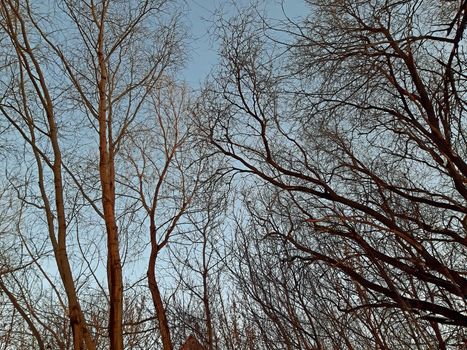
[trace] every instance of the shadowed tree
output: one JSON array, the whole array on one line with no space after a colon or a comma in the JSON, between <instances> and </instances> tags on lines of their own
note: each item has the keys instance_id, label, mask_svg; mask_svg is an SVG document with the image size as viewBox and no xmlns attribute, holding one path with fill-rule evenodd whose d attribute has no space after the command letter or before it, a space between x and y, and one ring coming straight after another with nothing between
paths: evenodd
<instances>
[{"instance_id":1,"label":"shadowed tree","mask_svg":"<svg viewBox=\"0 0 467 350\"><path fill-rule=\"evenodd\" d=\"M332 283L339 283L335 311L358 312L363 309L382 315L391 310L412 324L402 332L407 332L412 346L446 348L447 344L462 346L462 329L466 326L465 303L467 284L464 265L466 254L466 163L464 71L465 46L462 40L466 23L466 2L416 1L371 1L353 2L337 1L308 1L311 14L299 22L280 23L274 27L254 9L227 21L220 21L218 31L221 43L221 63L215 80L206 87L198 115L207 139L221 153L231 158L233 172L253 175L252 186L265 189L246 199L255 202L264 192L269 203L255 215L267 239L277 239L287 246L292 255L284 260L293 265L318 266L335 274ZM430 336L418 338L416 329L429 329Z\"/></svg>"}]
</instances>

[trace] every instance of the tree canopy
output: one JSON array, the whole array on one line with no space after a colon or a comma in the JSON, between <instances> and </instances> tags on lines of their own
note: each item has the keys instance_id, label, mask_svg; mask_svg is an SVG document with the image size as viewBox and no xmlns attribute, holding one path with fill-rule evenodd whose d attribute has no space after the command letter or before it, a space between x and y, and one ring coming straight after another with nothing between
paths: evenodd
<instances>
[{"instance_id":1,"label":"tree canopy","mask_svg":"<svg viewBox=\"0 0 467 350\"><path fill-rule=\"evenodd\" d=\"M308 12L297 18L287 17L287 1L281 18L270 18L266 2L236 7L236 13L221 13L212 20L212 37L218 45L218 61L200 90L189 86L179 72L190 53L183 3L165 0L125 1L57 1L0 0L0 87L0 157L4 170L0 183L0 343L7 349L175 349L192 344L205 349L463 349L467 344L467 232L466 47L467 1L415 0L305 0Z\"/></svg>"}]
</instances>

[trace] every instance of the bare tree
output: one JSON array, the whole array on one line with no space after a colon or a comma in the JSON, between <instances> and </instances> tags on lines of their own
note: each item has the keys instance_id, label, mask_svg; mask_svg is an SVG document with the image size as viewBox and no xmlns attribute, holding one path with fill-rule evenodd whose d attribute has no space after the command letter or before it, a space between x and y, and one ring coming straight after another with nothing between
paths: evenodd
<instances>
[{"instance_id":1,"label":"bare tree","mask_svg":"<svg viewBox=\"0 0 467 350\"><path fill-rule=\"evenodd\" d=\"M121 213L116 203L120 197L123 209L126 197L118 195L117 170L126 166L118 157L118 153L136 122L147 117L143 112L147 99L166 69L175 67L180 59L180 43L177 16L168 15L172 10L165 1L146 1L114 2L105 1L63 1L46 4L33 4L28 1L4 1L0 4L2 33L9 41L8 65L4 67L2 81L7 86L1 102L1 111L6 125L11 127L28 147L27 161L34 160L37 171L30 177L39 184L39 198L30 184L17 187L29 189L22 199L29 207L43 211L56 262L67 297L68 316L73 333L73 348L78 349L94 349L100 329L93 329L79 299L78 292L84 279L94 280L96 287L102 289L98 269L100 252L96 249L93 257L86 256L94 242L83 248L83 211L95 223L101 220L105 229L107 282L110 311L107 329L111 349L123 349L123 280L121 252L122 227L118 227L119 219L123 226L126 213ZM75 252L70 246L72 227L77 232ZM77 265L72 266L72 258L75 254L82 255ZM92 171L87 173L82 170L86 167Z\"/></svg>"},{"instance_id":2,"label":"bare tree","mask_svg":"<svg viewBox=\"0 0 467 350\"><path fill-rule=\"evenodd\" d=\"M229 200L228 189L218 171L222 168L222 162L215 158L207 160L208 166L204 167L204 173L205 177L192 205L185 218L186 225L181 227L184 237L170 247L170 263L176 275L176 279L180 281L179 291L175 297L176 304L172 313L176 323L179 335L184 341L191 335L201 342L207 350L219 349L224 348L219 342L219 329L222 322L219 311L221 301L224 297L223 292L224 288L223 283L228 284L225 268L229 263L229 253L226 246L230 239L229 235L230 229L227 214Z\"/></svg>"},{"instance_id":3,"label":"bare tree","mask_svg":"<svg viewBox=\"0 0 467 350\"><path fill-rule=\"evenodd\" d=\"M273 187L278 191L256 216L264 229L265 239L276 238L287 246L292 255L285 259L293 265L318 266L335 274L332 283L339 283L334 292L337 299L334 310L357 314L362 310L382 315L390 310L410 324L400 329L410 340L410 345L422 348L446 348L447 344L462 346L466 323L465 304L467 281L465 277L466 159L464 77L463 72L465 48L461 39L465 30L466 2L410 1L317 2L309 1L310 15L300 22L280 24L274 28L254 10L219 24L222 60L216 79L206 88L199 114L201 124L206 125L205 136L217 150L232 159L232 170L240 174L250 174L260 181L250 180L252 188L264 186L264 192L255 192L248 200L253 201Z\"/></svg>"},{"instance_id":4,"label":"bare tree","mask_svg":"<svg viewBox=\"0 0 467 350\"><path fill-rule=\"evenodd\" d=\"M36 162L40 194L43 203L42 206L47 222L49 237L53 247L56 261L67 295L69 307L70 321L74 336L75 348L81 348L84 340L88 348L95 348L89 331L86 326L80 304L77 295L71 267L69 263L66 241L66 223L62 171L62 155L58 137L57 122L55 118L54 106L45 74L28 35L27 30L27 23L23 17L25 9L18 2L6 1L2 3L2 28L9 38L17 56L19 79L17 86L19 95L16 101L12 98L13 102L6 101L2 102L2 113L9 123L15 127L20 134L30 146ZM41 121L47 130L47 132L38 131L28 104L29 89L36 94L38 102L44 117ZM45 153L38 144L36 133L42 132L52 150L50 155ZM45 167L52 172L53 185L55 190L51 196L46 192ZM57 221L55 225L55 217Z\"/></svg>"},{"instance_id":5,"label":"bare tree","mask_svg":"<svg viewBox=\"0 0 467 350\"><path fill-rule=\"evenodd\" d=\"M306 1L311 11L300 20L273 21L263 16L257 4L229 19L216 21L221 63L195 103L192 90L177 80L176 68L183 59L183 43L177 4L168 0L122 1L56 1L0 0L0 158L5 170L0 179L0 322L0 345L7 348L110 349L161 347L174 350L192 334L207 349L444 349L465 347L466 310L467 150L465 135L465 29L467 21L467 2L431 0Z\"/></svg>"},{"instance_id":6,"label":"bare tree","mask_svg":"<svg viewBox=\"0 0 467 350\"><path fill-rule=\"evenodd\" d=\"M174 244L189 244L187 230L193 224L188 220L194 211L199 211L199 206L193 203L199 199L199 194L202 190L201 183L210 175L207 171L204 158L194 143L191 119L191 98L187 86L178 83L169 76L164 76L158 84L156 89L150 97L151 101L148 107L153 119L140 124L137 131L130 136L131 141L126 144L123 152L131 167L121 180L125 184L128 193L134 193L143 218L142 225L148 228L150 245L147 273L148 282L164 349L168 350L174 348L173 329L170 324L167 300L164 300L164 291L160 284L161 276L156 273L165 265L164 261L172 253L167 248ZM177 285L183 282L174 280L172 290L177 290Z\"/></svg>"}]
</instances>

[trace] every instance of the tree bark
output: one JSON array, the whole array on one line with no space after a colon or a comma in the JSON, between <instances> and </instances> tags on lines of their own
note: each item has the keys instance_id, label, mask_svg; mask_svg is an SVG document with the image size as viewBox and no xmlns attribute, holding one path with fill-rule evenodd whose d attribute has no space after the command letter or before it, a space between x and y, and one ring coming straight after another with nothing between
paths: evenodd
<instances>
[{"instance_id":1,"label":"tree bark","mask_svg":"<svg viewBox=\"0 0 467 350\"><path fill-rule=\"evenodd\" d=\"M150 259L149 259L147 275L148 279L148 283L157 317L162 341L163 345L163 350L173 350L173 346L165 308L162 299L157 283L155 273L156 263L158 251L158 247L155 236L155 229L153 225L151 225L151 246Z\"/></svg>"},{"instance_id":2,"label":"tree bark","mask_svg":"<svg viewBox=\"0 0 467 350\"><path fill-rule=\"evenodd\" d=\"M122 323L123 291L122 270L119 247L118 231L115 214L115 168L112 137L112 118L107 108L107 85L108 79L107 66L104 50L104 20L106 15L107 3L105 3L100 16L99 25L98 47L97 52L100 77L98 85L99 100L98 113L99 137L99 152L100 156L99 169L102 192L102 201L107 237L107 247L108 251L107 272L108 285L110 297L110 310L109 315L108 330L110 341L110 349L115 350L123 350L123 328Z\"/></svg>"}]
</instances>

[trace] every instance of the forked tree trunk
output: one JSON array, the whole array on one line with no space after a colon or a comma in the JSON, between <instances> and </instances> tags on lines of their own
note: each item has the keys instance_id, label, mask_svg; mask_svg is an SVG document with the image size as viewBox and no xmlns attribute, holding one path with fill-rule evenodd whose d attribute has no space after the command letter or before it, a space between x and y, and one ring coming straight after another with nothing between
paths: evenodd
<instances>
[{"instance_id":1,"label":"forked tree trunk","mask_svg":"<svg viewBox=\"0 0 467 350\"><path fill-rule=\"evenodd\" d=\"M20 11L18 2L6 0L0 2L0 10L2 17L3 27L12 42L19 60L24 63L20 71L20 90L23 97L24 116L28 121L30 140L38 170L38 181L47 223L49 236L53 249L56 262L68 301L68 315L73 335L73 348L95 350L95 344L88 330L80 305L67 252L67 245L66 241L67 229L63 189L61 151L58 139L58 131L55 118L54 106L42 68L29 41L25 22ZM48 135L54 158L48 159L40 152L36 145L34 120L33 116L28 115L26 96L26 76L33 82L35 94L40 97L41 104L45 112L49 131ZM45 185L46 181L43 166L43 160L51 164L53 175L55 211ZM12 120L7 117L13 125L18 125ZM56 229L55 216L57 224Z\"/></svg>"}]
</instances>

